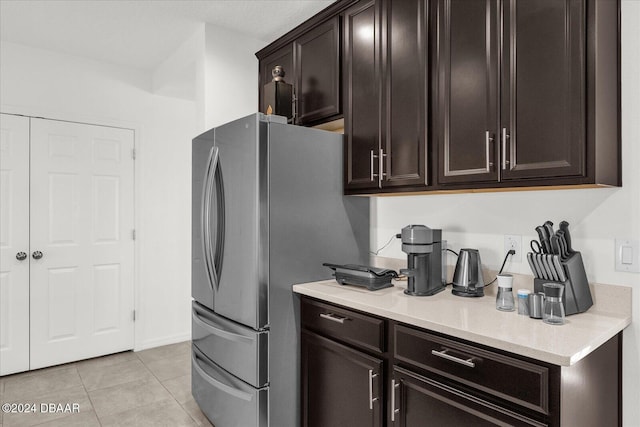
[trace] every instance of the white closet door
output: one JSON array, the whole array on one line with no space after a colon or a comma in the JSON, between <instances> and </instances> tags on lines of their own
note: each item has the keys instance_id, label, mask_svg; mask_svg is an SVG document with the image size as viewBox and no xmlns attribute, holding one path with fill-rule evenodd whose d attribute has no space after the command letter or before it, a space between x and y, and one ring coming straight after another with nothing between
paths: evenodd
<instances>
[{"instance_id":1,"label":"white closet door","mask_svg":"<svg viewBox=\"0 0 640 427\"><path fill-rule=\"evenodd\" d=\"M134 247L132 233L134 223L133 198L133 131L114 128L40 119L31 119L31 283L30 368L34 369L134 348L133 314L134 302Z\"/></svg>"},{"instance_id":2,"label":"white closet door","mask_svg":"<svg viewBox=\"0 0 640 427\"><path fill-rule=\"evenodd\" d=\"M29 193L29 117L0 114L0 375L4 375L29 370ZM20 260L24 255L28 256Z\"/></svg>"}]
</instances>

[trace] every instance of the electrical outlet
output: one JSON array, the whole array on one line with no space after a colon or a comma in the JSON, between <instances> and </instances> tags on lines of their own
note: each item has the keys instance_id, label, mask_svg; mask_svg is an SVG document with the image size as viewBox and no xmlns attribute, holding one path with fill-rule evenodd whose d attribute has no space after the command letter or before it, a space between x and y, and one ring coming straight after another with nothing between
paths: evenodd
<instances>
[{"instance_id":1,"label":"electrical outlet","mask_svg":"<svg viewBox=\"0 0 640 427\"><path fill-rule=\"evenodd\" d=\"M515 251L515 254L510 257L513 262L522 262L522 235L504 235L504 249L505 253L512 249Z\"/></svg>"}]
</instances>

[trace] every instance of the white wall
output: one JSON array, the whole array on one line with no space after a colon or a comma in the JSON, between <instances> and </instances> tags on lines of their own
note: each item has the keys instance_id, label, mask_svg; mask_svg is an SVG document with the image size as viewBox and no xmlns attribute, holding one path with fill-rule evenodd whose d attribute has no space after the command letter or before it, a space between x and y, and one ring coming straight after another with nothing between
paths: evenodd
<instances>
[{"instance_id":1,"label":"white wall","mask_svg":"<svg viewBox=\"0 0 640 427\"><path fill-rule=\"evenodd\" d=\"M205 129L211 128L246 115L256 112L258 108L258 61L254 53L264 47L266 43L229 30L224 29L207 24L204 28L205 48L204 74L202 80L204 99L198 101L199 116L204 120Z\"/></svg>"},{"instance_id":2,"label":"white wall","mask_svg":"<svg viewBox=\"0 0 640 427\"><path fill-rule=\"evenodd\" d=\"M191 139L196 133L196 102L154 95L151 91L151 76L147 73L85 59L3 42L0 47L0 111L101 124L135 128L138 154L136 162L136 180L137 260L136 269L138 292L136 296L138 319L136 323L136 345L138 349L190 339L190 263Z\"/></svg>"},{"instance_id":3,"label":"white wall","mask_svg":"<svg viewBox=\"0 0 640 427\"><path fill-rule=\"evenodd\" d=\"M372 199L372 250L379 248L394 234L407 224L422 224L443 230L443 237L454 250L464 247L479 248L483 263L494 269L499 269L505 254L503 243L503 234L522 235L523 247L528 251L528 243L535 235L534 227L549 219L557 225L563 218L571 224L573 246L583 254L588 277L593 282L633 286L633 323L624 332L623 374L624 426L637 426L640 419L640 406L637 399L640 394L640 274L614 271L614 237L640 240L640 128L640 26L640 1L622 0L622 123L623 187L614 189L570 190L393 197ZM381 252L381 256L406 259L406 254L402 253L398 240ZM520 263L509 263L504 267L507 271L531 274L526 260ZM455 258L449 258L449 264L455 263Z\"/></svg>"}]
</instances>

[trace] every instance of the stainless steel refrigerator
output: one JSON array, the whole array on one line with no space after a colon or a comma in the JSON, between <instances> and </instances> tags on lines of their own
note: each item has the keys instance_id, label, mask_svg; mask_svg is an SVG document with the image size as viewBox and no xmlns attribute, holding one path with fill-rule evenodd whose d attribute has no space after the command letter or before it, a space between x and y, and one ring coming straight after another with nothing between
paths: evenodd
<instances>
[{"instance_id":1,"label":"stainless steel refrigerator","mask_svg":"<svg viewBox=\"0 0 640 427\"><path fill-rule=\"evenodd\" d=\"M369 242L369 202L367 198L343 196L342 158L343 154L342 135L334 133L286 124L285 118L257 113L207 131L193 140L192 163L193 178L192 227L192 393L203 412L216 427L286 427L299 425L299 301L291 290L292 284L331 278L331 271L322 266L323 262L367 264Z\"/></svg>"}]
</instances>

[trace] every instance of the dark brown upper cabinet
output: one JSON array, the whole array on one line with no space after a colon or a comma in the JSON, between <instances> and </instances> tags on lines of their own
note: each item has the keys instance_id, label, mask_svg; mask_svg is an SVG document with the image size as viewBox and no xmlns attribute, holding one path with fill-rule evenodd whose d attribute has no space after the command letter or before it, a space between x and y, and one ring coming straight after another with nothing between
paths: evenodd
<instances>
[{"instance_id":1,"label":"dark brown upper cabinet","mask_svg":"<svg viewBox=\"0 0 640 427\"><path fill-rule=\"evenodd\" d=\"M285 82L293 85L294 99L294 125L314 126L342 118L341 39L341 13L357 0L339 0L256 53L259 63L259 107L261 112L266 112L267 106L264 102L264 85L272 80L271 71L277 64L285 68Z\"/></svg>"},{"instance_id":2,"label":"dark brown upper cabinet","mask_svg":"<svg viewBox=\"0 0 640 427\"><path fill-rule=\"evenodd\" d=\"M423 188L427 185L428 121L428 9L426 0L416 0L404 1L378 0L374 1L361 1L344 13L343 21L344 25L343 76L346 93L345 106L345 190L349 192L374 191L406 186Z\"/></svg>"},{"instance_id":3,"label":"dark brown upper cabinet","mask_svg":"<svg viewBox=\"0 0 640 427\"><path fill-rule=\"evenodd\" d=\"M499 125L498 96L499 92L498 55L499 44L498 31L498 1L438 0L436 9L438 25L437 76L438 93L434 134L438 145L438 181L442 183L498 181L498 168L495 160L499 152L496 143Z\"/></svg>"},{"instance_id":4,"label":"dark brown upper cabinet","mask_svg":"<svg viewBox=\"0 0 640 427\"><path fill-rule=\"evenodd\" d=\"M339 16L332 19L306 33L294 42L294 52L296 76L297 124L306 124L329 118L341 114L340 55L340 33Z\"/></svg>"},{"instance_id":5,"label":"dark brown upper cabinet","mask_svg":"<svg viewBox=\"0 0 640 427\"><path fill-rule=\"evenodd\" d=\"M262 99L263 85L271 80L271 69L280 64L286 69L285 81L294 85L296 124L313 126L344 117L345 147L343 175L345 194L396 193L526 187L550 188L560 186L588 187L621 186L620 103L620 0L340 0L255 54L260 61L260 110L267 111Z\"/></svg>"},{"instance_id":6,"label":"dark brown upper cabinet","mask_svg":"<svg viewBox=\"0 0 640 427\"><path fill-rule=\"evenodd\" d=\"M434 132L438 153L438 182L441 188L472 188L585 184L620 185L619 69L618 2L589 0L494 0L473 2L462 0L436 0L438 52L433 61L437 72L437 93L434 120Z\"/></svg>"},{"instance_id":7,"label":"dark brown upper cabinet","mask_svg":"<svg viewBox=\"0 0 640 427\"><path fill-rule=\"evenodd\" d=\"M501 179L505 180L560 177L585 176L586 160L585 58L586 14L583 0L522 0L517 2L510 1L504 2L503 23L501 130Z\"/></svg>"},{"instance_id":8,"label":"dark brown upper cabinet","mask_svg":"<svg viewBox=\"0 0 640 427\"><path fill-rule=\"evenodd\" d=\"M429 97L428 48L428 0L409 0L401 1L383 0L382 21L383 25L382 38L383 89L382 146L383 173L381 182L383 188L402 186L423 187L428 184L427 173Z\"/></svg>"},{"instance_id":9,"label":"dark brown upper cabinet","mask_svg":"<svg viewBox=\"0 0 640 427\"><path fill-rule=\"evenodd\" d=\"M380 31L379 0L359 1L344 13L343 18L344 31L343 70L343 79L345 90L345 153L344 158L345 190L350 189L358 190L379 188L381 139L380 120L380 44L379 35Z\"/></svg>"}]
</instances>

